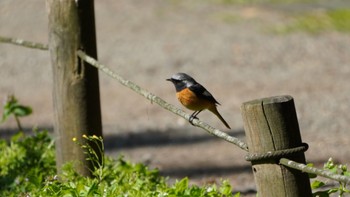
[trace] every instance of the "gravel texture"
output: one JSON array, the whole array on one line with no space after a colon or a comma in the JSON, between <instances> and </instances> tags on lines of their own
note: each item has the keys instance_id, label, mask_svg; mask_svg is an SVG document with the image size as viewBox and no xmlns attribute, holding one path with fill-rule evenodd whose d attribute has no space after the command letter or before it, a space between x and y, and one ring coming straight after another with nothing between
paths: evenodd
<instances>
[{"instance_id":1,"label":"gravel texture","mask_svg":"<svg viewBox=\"0 0 350 197\"><path fill-rule=\"evenodd\" d=\"M350 64L350 35L330 31L315 35L299 32L282 35L271 33L273 27L289 22L296 13L317 9L323 9L334 5L313 4L281 5L234 5L218 3L214 1L171 1L157 0L147 1L125 0L95 1L99 61L115 71L175 105L181 107L176 99L173 85L164 80L177 72L185 72L191 75L209 90L222 105L218 109L232 127L228 134L244 139L243 124L239 108L242 103L253 99L286 94L294 96L303 141L308 143L310 147L306 154L307 160L320 166L330 158L345 164L350 162L350 139L349 135L350 117ZM255 185L250 166L244 159L245 154L242 150L211 136L136 94L101 73L100 78L103 122L105 139L108 154L115 156L122 154L127 158L136 162L145 162L152 168L156 167L172 181L188 175L195 184L219 182L222 177L230 180L235 190L240 191L246 196L254 196ZM0 97L4 98L9 94L14 94L23 103L33 107L35 114L22 120L23 126L29 130L33 127L47 128L52 130L53 117L51 88L52 84L52 71L48 52L35 50L0 43ZM43 1L1 0L0 5L0 35L22 38L27 40L46 43L48 38L46 6ZM221 122L209 112L202 112L199 117L215 127L225 130ZM7 136L15 131L15 120L10 120L0 126L0 133Z\"/></svg>"}]
</instances>

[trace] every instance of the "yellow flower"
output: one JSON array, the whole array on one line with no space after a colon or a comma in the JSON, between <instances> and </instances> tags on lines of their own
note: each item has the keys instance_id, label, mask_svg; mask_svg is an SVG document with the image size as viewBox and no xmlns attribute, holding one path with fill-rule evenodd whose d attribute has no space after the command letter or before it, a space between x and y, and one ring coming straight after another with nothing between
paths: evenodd
<instances>
[{"instance_id":1,"label":"yellow flower","mask_svg":"<svg viewBox=\"0 0 350 197\"><path fill-rule=\"evenodd\" d=\"M74 142L78 141L77 140L77 138L73 137L72 140Z\"/></svg>"},{"instance_id":2,"label":"yellow flower","mask_svg":"<svg viewBox=\"0 0 350 197\"><path fill-rule=\"evenodd\" d=\"M88 138L85 134L81 136L84 138L87 139Z\"/></svg>"}]
</instances>

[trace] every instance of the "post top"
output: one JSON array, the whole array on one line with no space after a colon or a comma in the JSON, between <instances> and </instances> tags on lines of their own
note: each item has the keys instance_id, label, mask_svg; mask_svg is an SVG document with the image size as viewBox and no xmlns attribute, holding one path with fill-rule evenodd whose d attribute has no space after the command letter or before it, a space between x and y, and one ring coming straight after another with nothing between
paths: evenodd
<instances>
[{"instance_id":1,"label":"post top","mask_svg":"<svg viewBox=\"0 0 350 197\"><path fill-rule=\"evenodd\" d=\"M279 103L283 103L288 102L293 100L293 97L289 95L281 95L279 96L275 96L269 97L248 101L242 104L242 106L247 105L256 105L256 104L260 105L264 104Z\"/></svg>"}]
</instances>

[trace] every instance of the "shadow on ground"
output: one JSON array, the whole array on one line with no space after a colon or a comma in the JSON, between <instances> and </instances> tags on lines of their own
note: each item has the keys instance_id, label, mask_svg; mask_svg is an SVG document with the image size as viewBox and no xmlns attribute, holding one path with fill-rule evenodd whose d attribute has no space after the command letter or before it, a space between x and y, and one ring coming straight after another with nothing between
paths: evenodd
<instances>
[{"instance_id":1,"label":"shadow on ground","mask_svg":"<svg viewBox=\"0 0 350 197\"><path fill-rule=\"evenodd\" d=\"M105 146L107 151L111 151L115 149L121 150L122 149L130 149L144 147L149 147L172 146L179 146L183 145L207 142L217 140L221 140L216 137L209 134L194 134L185 129L173 129L161 130L147 130L130 133L131 132L123 132L119 134L108 134L104 136L104 140ZM244 136L244 130L235 130L227 133L231 136L238 138Z\"/></svg>"},{"instance_id":2,"label":"shadow on ground","mask_svg":"<svg viewBox=\"0 0 350 197\"><path fill-rule=\"evenodd\" d=\"M105 134L104 137L105 151L112 151L116 149L121 150L126 149L130 149L144 147L149 147L172 146L179 146L183 145L207 142L217 140L221 140L216 137L209 134L194 134L185 129L178 129L173 128L165 130L145 130L133 132L127 131L123 131L116 134L111 134L111 132L107 132L110 134ZM8 140L12 136L19 132L17 128L0 128L0 138ZM34 128L28 127L23 129L24 134L29 135L34 134L33 130L34 131L39 131L46 130L53 134L53 126L44 126L46 127ZM238 138L244 137L244 130L242 129L240 130L234 130L226 133L229 135Z\"/></svg>"},{"instance_id":3,"label":"shadow on ground","mask_svg":"<svg viewBox=\"0 0 350 197\"><path fill-rule=\"evenodd\" d=\"M0 128L0 137L1 139L10 140L12 136L13 136L19 133L19 129L15 128L8 128L4 127L6 128ZM34 135L35 131L41 131L46 130L52 133L53 129L53 127L51 126L45 126L43 127L38 128L34 127L24 127L23 129L23 133L27 136Z\"/></svg>"}]
</instances>

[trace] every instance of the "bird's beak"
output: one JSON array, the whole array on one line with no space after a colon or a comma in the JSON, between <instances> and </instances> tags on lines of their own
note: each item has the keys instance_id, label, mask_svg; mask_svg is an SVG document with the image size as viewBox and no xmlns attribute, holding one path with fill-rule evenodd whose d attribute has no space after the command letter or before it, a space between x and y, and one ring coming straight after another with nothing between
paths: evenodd
<instances>
[{"instance_id":1,"label":"bird's beak","mask_svg":"<svg viewBox=\"0 0 350 197\"><path fill-rule=\"evenodd\" d=\"M168 79L165 80L167 81L172 81L172 79L170 78Z\"/></svg>"}]
</instances>

